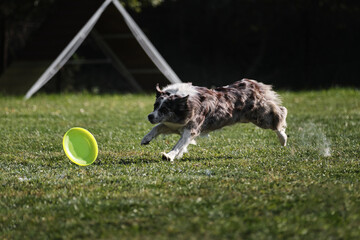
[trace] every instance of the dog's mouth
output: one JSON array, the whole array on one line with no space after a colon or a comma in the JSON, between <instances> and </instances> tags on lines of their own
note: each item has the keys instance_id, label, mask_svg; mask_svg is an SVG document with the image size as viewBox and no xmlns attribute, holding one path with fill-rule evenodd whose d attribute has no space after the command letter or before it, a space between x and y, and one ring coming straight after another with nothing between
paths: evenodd
<instances>
[{"instance_id":1,"label":"dog's mouth","mask_svg":"<svg viewBox=\"0 0 360 240\"><path fill-rule=\"evenodd\" d=\"M154 120L150 120L148 121L152 124L156 124L158 122L152 121Z\"/></svg>"},{"instance_id":2,"label":"dog's mouth","mask_svg":"<svg viewBox=\"0 0 360 240\"><path fill-rule=\"evenodd\" d=\"M154 115L153 114L149 114L148 117L148 119L151 124L155 124L158 123L158 122Z\"/></svg>"}]
</instances>

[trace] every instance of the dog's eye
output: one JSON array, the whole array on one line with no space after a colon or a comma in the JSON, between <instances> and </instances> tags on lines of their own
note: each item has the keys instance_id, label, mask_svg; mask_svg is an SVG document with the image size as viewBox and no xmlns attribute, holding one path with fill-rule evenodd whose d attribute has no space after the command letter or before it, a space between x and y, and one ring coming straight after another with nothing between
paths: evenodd
<instances>
[{"instance_id":1,"label":"dog's eye","mask_svg":"<svg viewBox=\"0 0 360 240\"><path fill-rule=\"evenodd\" d=\"M159 107L159 103L155 103L154 105L154 109L157 109Z\"/></svg>"}]
</instances>

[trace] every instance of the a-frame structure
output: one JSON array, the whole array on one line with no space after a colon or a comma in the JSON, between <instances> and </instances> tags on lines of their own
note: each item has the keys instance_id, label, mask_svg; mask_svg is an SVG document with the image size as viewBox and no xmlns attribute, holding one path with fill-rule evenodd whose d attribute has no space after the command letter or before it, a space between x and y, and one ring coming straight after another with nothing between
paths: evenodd
<instances>
[{"instance_id":1,"label":"a-frame structure","mask_svg":"<svg viewBox=\"0 0 360 240\"><path fill-rule=\"evenodd\" d=\"M39 28L39 36L36 38L25 48L23 56L20 60L14 63L15 67L6 71L0 79L0 86L3 79L20 85L22 81L21 77L16 77L19 71L22 72L22 77L28 77L27 82L32 78L32 82L35 82L26 94L25 98L28 99L50 80L67 62L86 38L91 37L96 43L98 47L108 59L115 68L128 83L134 91L139 91L153 87L158 82L165 84L181 82L177 76L137 25L118 0L95 0L91 1L81 0L61 0L58 12L64 18L59 20L59 16L51 16L43 29ZM82 18L83 27L78 27L75 35L72 23L76 22L79 25L81 21L73 21L74 18ZM66 23L70 32L63 33L59 33L58 29L64 29L64 26L52 26L54 22L58 24ZM79 13L81 4L83 4L82 14ZM28 70L29 74L23 72ZM38 61L33 61L35 57ZM72 9L68 8L73 5Z\"/></svg>"}]
</instances>

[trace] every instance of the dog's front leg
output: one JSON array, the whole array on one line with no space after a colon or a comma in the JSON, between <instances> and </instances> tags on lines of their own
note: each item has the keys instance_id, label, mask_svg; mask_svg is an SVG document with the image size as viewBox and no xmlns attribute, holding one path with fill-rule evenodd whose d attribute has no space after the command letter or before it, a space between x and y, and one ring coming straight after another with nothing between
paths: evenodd
<instances>
[{"instance_id":1,"label":"dog's front leg","mask_svg":"<svg viewBox=\"0 0 360 240\"><path fill-rule=\"evenodd\" d=\"M189 129L185 129L182 134L180 139L170 152L168 153L163 152L162 155L163 159L166 160L173 162L175 158L181 158L184 152L185 150L186 152L187 147L192 141L196 137Z\"/></svg>"},{"instance_id":2,"label":"dog's front leg","mask_svg":"<svg viewBox=\"0 0 360 240\"><path fill-rule=\"evenodd\" d=\"M157 137L158 135L163 134L167 134L172 133L171 129L170 129L166 126L164 124L160 123L153 128L152 129L147 135L145 135L141 142L141 145L146 145L150 143L150 141Z\"/></svg>"}]
</instances>

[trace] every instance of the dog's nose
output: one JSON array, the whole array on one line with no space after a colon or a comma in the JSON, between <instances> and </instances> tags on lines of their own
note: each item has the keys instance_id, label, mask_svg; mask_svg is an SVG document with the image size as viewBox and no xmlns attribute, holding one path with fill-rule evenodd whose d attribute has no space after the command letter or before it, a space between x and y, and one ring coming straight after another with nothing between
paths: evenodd
<instances>
[{"instance_id":1,"label":"dog's nose","mask_svg":"<svg viewBox=\"0 0 360 240\"><path fill-rule=\"evenodd\" d=\"M152 123L154 119L154 115L153 114L149 114L148 116L148 120Z\"/></svg>"}]
</instances>

